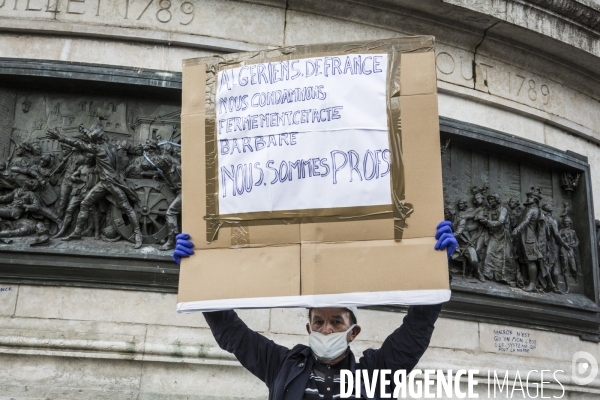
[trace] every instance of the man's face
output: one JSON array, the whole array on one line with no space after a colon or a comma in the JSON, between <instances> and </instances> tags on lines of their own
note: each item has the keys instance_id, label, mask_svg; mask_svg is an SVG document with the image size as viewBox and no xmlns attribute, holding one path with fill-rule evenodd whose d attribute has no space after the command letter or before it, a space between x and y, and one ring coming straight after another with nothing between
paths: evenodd
<instances>
[{"instance_id":1,"label":"man's face","mask_svg":"<svg viewBox=\"0 0 600 400\"><path fill-rule=\"evenodd\" d=\"M310 314L310 320L306 327L307 331L309 334L313 331L318 332L323 334L327 334L347 331L352 326L350 310L344 308L313 308ZM356 325L352 331L348 333L347 341L350 342L359 334L361 330L360 326Z\"/></svg>"},{"instance_id":2,"label":"man's face","mask_svg":"<svg viewBox=\"0 0 600 400\"><path fill-rule=\"evenodd\" d=\"M509 199L509 200L508 204L511 209L513 209L517 207L517 201L513 198Z\"/></svg>"},{"instance_id":3,"label":"man's face","mask_svg":"<svg viewBox=\"0 0 600 400\"><path fill-rule=\"evenodd\" d=\"M486 199L488 199L488 203L489 203L491 207L495 207L498 204L496 198L494 196L490 196Z\"/></svg>"},{"instance_id":4,"label":"man's face","mask_svg":"<svg viewBox=\"0 0 600 400\"><path fill-rule=\"evenodd\" d=\"M467 206L467 203L464 201L459 201L458 204L458 208L461 212L462 211L466 210Z\"/></svg>"}]
</instances>

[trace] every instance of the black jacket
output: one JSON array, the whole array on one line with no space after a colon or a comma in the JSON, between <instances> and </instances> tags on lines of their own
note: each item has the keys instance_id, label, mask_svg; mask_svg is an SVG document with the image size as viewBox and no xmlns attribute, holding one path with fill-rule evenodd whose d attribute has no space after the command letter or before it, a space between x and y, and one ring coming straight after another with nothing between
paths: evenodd
<instances>
[{"instance_id":1,"label":"black jacket","mask_svg":"<svg viewBox=\"0 0 600 400\"><path fill-rule=\"evenodd\" d=\"M204 312L203 314L217 342L221 348L234 354L242 365L266 384L269 389L269 400L302 400L314 360L311 349L304 345L297 345L291 349L277 344L247 327L234 311ZM351 370L367 369L371 377L374 369L406 370L408 375L428 347L442 304L427 306L411 306L401 326L389 336L378 350L370 349L364 351L358 365L351 356ZM379 387L375 395L379 395Z\"/></svg>"}]
</instances>

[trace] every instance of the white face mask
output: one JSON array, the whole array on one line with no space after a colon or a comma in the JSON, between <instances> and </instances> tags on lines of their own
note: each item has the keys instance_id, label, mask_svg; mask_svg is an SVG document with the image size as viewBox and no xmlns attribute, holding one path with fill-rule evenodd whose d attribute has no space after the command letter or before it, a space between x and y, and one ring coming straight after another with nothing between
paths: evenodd
<instances>
[{"instance_id":1,"label":"white face mask","mask_svg":"<svg viewBox=\"0 0 600 400\"><path fill-rule=\"evenodd\" d=\"M312 331L309 336L309 346L317 357L326 360L331 360L340 356L348 348L347 335L356 325L352 325L347 331L343 332L324 334L318 332Z\"/></svg>"}]
</instances>

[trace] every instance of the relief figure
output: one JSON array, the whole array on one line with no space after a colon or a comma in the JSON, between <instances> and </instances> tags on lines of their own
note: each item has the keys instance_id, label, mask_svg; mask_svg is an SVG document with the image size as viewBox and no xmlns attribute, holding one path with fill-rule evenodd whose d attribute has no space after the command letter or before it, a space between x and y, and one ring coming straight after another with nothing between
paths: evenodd
<instances>
[{"instance_id":1,"label":"relief figure","mask_svg":"<svg viewBox=\"0 0 600 400\"><path fill-rule=\"evenodd\" d=\"M95 155L96 159L96 169L99 181L87 194L81 203L75 229L69 236L63 238L64 241L77 240L81 239L84 226L94 205L111 193L116 206L125 212L133 229L135 237L135 243L134 248L140 248L142 244L142 236L136 213L128 200L139 202L136 192L127 186L117 171L117 151L116 146L109 142L98 119L89 130L80 125L80 131L86 135L90 141L62 136L57 130L47 130L47 137Z\"/></svg>"},{"instance_id":2,"label":"relief figure","mask_svg":"<svg viewBox=\"0 0 600 400\"><path fill-rule=\"evenodd\" d=\"M166 213L166 219L169 232L167 240L159 249L162 251L167 251L175 248L175 236L180 233L177 219L182 209L182 197L181 190L182 186L181 179L181 165L178 163L174 163L171 157L162 156L155 160L156 167L162 171L159 175L167 184L176 195L176 196L169 206Z\"/></svg>"},{"instance_id":3,"label":"relief figure","mask_svg":"<svg viewBox=\"0 0 600 400\"><path fill-rule=\"evenodd\" d=\"M487 245L486 255L483 269L483 273L486 278L516 286L516 269L513 254L513 249L511 237L510 214L507 208L501 205L500 194L492 194L487 196L488 203L490 207L487 214L488 219L481 222L488 228L489 236L489 241Z\"/></svg>"},{"instance_id":4,"label":"relief figure","mask_svg":"<svg viewBox=\"0 0 600 400\"><path fill-rule=\"evenodd\" d=\"M559 279L562 272L559 260L559 247L570 247L564 241L560 234L557 221L553 218L552 214L554 207L549 203L542 205L542 209L546 223L547 250L544 262L544 268L546 272L548 286L553 292L558 294L569 293L569 284L565 274L564 279L566 283L566 288L565 292L561 291L559 287Z\"/></svg>"},{"instance_id":5,"label":"relief figure","mask_svg":"<svg viewBox=\"0 0 600 400\"><path fill-rule=\"evenodd\" d=\"M559 232L560 236L565 244L560 249L560 255L564 279L567 284L567 293L569 289L568 283L567 274L569 271L576 281L578 273L577 263L575 257L575 252L579 244L579 240L574 229L572 229L572 219L568 216L563 217L563 227Z\"/></svg>"},{"instance_id":6,"label":"relief figure","mask_svg":"<svg viewBox=\"0 0 600 400\"><path fill-rule=\"evenodd\" d=\"M458 241L459 245L452 255L452 259L463 263L463 277L470 278L475 274L480 281L485 282L481 269L480 261L476 249L476 240L473 236L473 233L478 233L479 225L473 223L474 209L468 209L467 201L460 199L457 205L458 209L453 226L454 234Z\"/></svg>"},{"instance_id":7,"label":"relief figure","mask_svg":"<svg viewBox=\"0 0 600 400\"><path fill-rule=\"evenodd\" d=\"M531 188L531 191L526 193L527 198L524 204L526 207L522 222L513 229L512 236L518 236L519 252L519 261L527 265L527 272L529 283L523 290L530 292L535 291L538 277L538 273L540 273L544 259L544 255L540 246L540 221L543 220L543 216L539 208L539 204L542 198L540 188ZM546 234L543 230L541 234Z\"/></svg>"},{"instance_id":8,"label":"relief figure","mask_svg":"<svg viewBox=\"0 0 600 400\"><path fill-rule=\"evenodd\" d=\"M71 192L64 219L59 231L52 238L58 238L64 236L73 221L73 215L84 199L89 191L96 185L95 164L95 156L90 153L85 153L85 162L70 176L65 178L71 180ZM100 239L100 219L96 204L93 204L91 210L93 219L95 238Z\"/></svg>"}]
</instances>

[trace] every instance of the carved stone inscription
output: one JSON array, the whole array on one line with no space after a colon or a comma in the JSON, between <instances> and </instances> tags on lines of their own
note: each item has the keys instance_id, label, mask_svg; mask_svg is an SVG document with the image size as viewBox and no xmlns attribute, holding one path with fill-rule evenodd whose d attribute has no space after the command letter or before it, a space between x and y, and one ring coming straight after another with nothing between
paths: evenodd
<instances>
[{"instance_id":1,"label":"carved stone inscription","mask_svg":"<svg viewBox=\"0 0 600 400\"><path fill-rule=\"evenodd\" d=\"M586 94L586 90L577 90L571 86L571 82L557 82L554 69L540 70L527 70L496 59L483 56L479 54L475 57L473 53L465 50L437 43L436 60L437 74L438 80L476 90L472 93L477 97L477 92L486 93L508 102L511 107L520 108L519 104L527 107L522 110L527 110L531 107L545 113L553 115L586 127L595 131L600 129L600 117L596 111L598 102ZM502 57L506 60L511 57Z\"/></svg>"},{"instance_id":2,"label":"carved stone inscription","mask_svg":"<svg viewBox=\"0 0 600 400\"><path fill-rule=\"evenodd\" d=\"M571 197L578 184L579 176L568 173L527 164L523 160L501 155L489 154L447 143L442 148L445 206L445 218L452 222L459 245L452 257L451 273L473 284L490 281L537 293L552 292L556 294L582 293L582 273L580 263L578 234L573 228L573 217Z\"/></svg>"},{"instance_id":3,"label":"carved stone inscription","mask_svg":"<svg viewBox=\"0 0 600 400\"><path fill-rule=\"evenodd\" d=\"M4 18L8 19L7 23L13 25L15 19L32 20L31 30L36 32L39 27L53 31L56 25L73 33L97 32L102 36L106 36L105 26L114 26L116 30L112 34L125 38L131 33L125 32L121 28L150 29L154 33L133 32L134 36L150 36L157 38L162 36L160 32L200 35L209 38L219 38L246 42L251 38L250 42L268 45L281 44L283 39L284 9L235 1L222 0L218 1L210 0L0 0L0 19Z\"/></svg>"},{"instance_id":4,"label":"carved stone inscription","mask_svg":"<svg viewBox=\"0 0 600 400\"><path fill-rule=\"evenodd\" d=\"M87 96L61 93L21 92L0 89L0 151L2 159L0 163L0 243L9 244L16 240L27 240L30 246L43 246L58 241L79 241L86 236L110 242L126 239L134 243L136 249L145 244L161 245L160 249L168 250L173 248L175 234L179 232L178 217L181 209L180 125L180 106L153 100L93 95ZM92 242L84 241L82 247L94 246Z\"/></svg>"},{"instance_id":5,"label":"carved stone inscription","mask_svg":"<svg viewBox=\"0 0 600 400\"><path fill-rule=\"evenodd\" d=\"M11 5L7 0L0 2L0 10L30 17L48 17L55 18L60 15L67 17L72 16L98 17L100 20L104 17L115 17L127 20L139 21L144 18L152 22L156 22L166 24L172 21L180 25L189 25L194 19L196 15L196 7L195 2L184 0L125 0L119 1L105 0L14 0Z\"/></svg>"}]
</instances>

